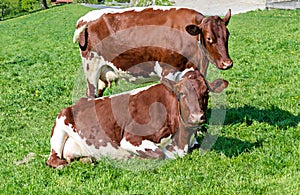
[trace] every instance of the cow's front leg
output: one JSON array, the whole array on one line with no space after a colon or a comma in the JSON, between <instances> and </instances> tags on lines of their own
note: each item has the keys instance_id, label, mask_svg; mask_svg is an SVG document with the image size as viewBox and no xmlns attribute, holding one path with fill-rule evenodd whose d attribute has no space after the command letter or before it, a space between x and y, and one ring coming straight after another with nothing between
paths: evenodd
<instances>
[{"instance_id":1,"label":"cow's front leg","mask_svg":"<svg viewBox=\"0 0 300 195\"><path fill-rule=\"evenodd\" d=\"M69 136L65 142L63 150L63 158L69 163L75 159L80 158L90 158L88 153L82 148L80 143L78 144L74 138L70 137Z\"/></svg>"},{"instance_id":2,"label":"cow's front leg","mask_svg":"<svg viewBox=\"0 0 300 195\"><path fill-rule=\"evenodd\" d=\"M121 148L122 148L137 155L142 158L147 158L160 159L164 159L165 157L164 152L153 142L148 140L144 140L138 145L132 143L124 138L123 138L120 143Z\"/></svg>"},{"instance_id":3,"label":"cow's front leg","mask_svg":"<svg viewBox=\"0 0 300 195\"><path fill-rule=\"evenodd\" d=\"M139 156L139 157L144 158L159 159L165 159L165 155L163 151L159 148L154 149L156 150L150 149L145 148L144 150L137 150L137 152Z\"/></svg>"},{"instance_id":4,"label":"cow's front leg","mask_svg":"<svg viewBox=\"0 0 300 195\"><path fill-rule=\"evenodd\" d=\"M67 164L67 161L66 161L62 159L62 155L64 144L68 136L64 129L66 125L65 125L64 121L66 117L59 116L61 117L57 117L55 124L52 131L51 140L50 138L51 150L50 155L46 163L47 165L51 167L56 168L60 166L63 166Z\"/></svg>"},{"instance_id":5,"label":"cow's front leg","mask_svg":"<svg viewBox=\"0 0 300 195\"><path fill-rule=\"evenodd\" d=\"M58 155L55 150L52 150L48 159L46 162L47 165L54 168L62 167L66 165L67 165L67 161L62 159L58 157Z\"/></svg>"}]
</instances>

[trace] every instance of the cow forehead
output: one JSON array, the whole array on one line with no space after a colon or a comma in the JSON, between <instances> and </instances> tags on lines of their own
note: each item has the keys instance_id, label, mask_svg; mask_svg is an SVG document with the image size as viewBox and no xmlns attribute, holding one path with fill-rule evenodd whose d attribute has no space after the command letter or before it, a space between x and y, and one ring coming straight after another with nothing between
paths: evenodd
<instances>
[{"instance_id":1,"label":"cow forehead","mask_svg":"<svg viewBox=\"0 0 300 195\"><path fill-rule=\"evenodd\" d=\"M188 81L189 88L188 86L189 93L191 93L195 95L199 98L201 98L204 94L208 92L208 88L205 81L202 77L198 77L197 79L188 79L189 83Z\"/></svg>"},{"instance_id":2,"label":"cow forehead","mask_svg":"<svg viewBox=\"0 0 300 195\"><path fill-rule=\"evenodd\" d=\"M203 30L204 32L208 32L216 34L225 33L226 33L226 26L224 21L218 16L211 16L207 18L204 22L203 27L204 27Z\"/></svg>"}]
</instances>

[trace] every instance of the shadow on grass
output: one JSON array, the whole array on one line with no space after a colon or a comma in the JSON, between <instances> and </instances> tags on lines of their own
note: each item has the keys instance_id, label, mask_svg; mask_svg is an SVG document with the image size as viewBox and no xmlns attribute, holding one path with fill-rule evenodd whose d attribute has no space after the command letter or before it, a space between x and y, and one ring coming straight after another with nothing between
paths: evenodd
<instances>
[{"instance_id":1,"label":"shadow on grass","mask_svg":"<svg viewBox=\"0 0 300 195\"><path fill-rule=\"evenodd\" d=\"M239 139L235 138L230 138L222 136L218 136L216 141L210 150L213 150L219 153L221 153L230 158L239 156L242 153L247 153L251 151L253 150L251 149L257 148L262 146L262 140L258 140L258 141L252 143L247 141L243 141ZM205 140L204 136L202 136L197 139L198 140L200 144L201 143ZM203 151L208 151L204 145Z\"/></svg>"},{"instance_id":2,"label":"shadow on grass","mask_svg":"<svg viewBox=\"0 0 300 195\"><path fill-rule=\"evenodd\" d=\"M246 124L250 126L254 121L262 122L270 124L270 125L278 127L283 130L288 128L289 127L295 127L299 124L300 120L300 115L296 116L287 111L281 109L275 106L273 106L269 109L259 109L252 106L246 105L244 107L236 108L230 108L226 110L226 117L224 125L241 123L246 122Z\"/></svg>"},{"instance_id":3,"label":"shadow on grass","mask_svg":"<svg viewBox=\"0 0 300 195\"><path fill-rule=\"evenodd\" d=\"M278 127L283 130L285 130L289 127L297 127L300 121L300 115L296 116L287 111L281 109L273 105L270 109L260 109L247 105L243 106L245 107L235 108L230 108L226 110L226 117L224 125L236 124L241 123L245 123L249 126L255 121L263 123L267 123L274 127ZM215 151L223 154L230 158L238 156L242 153L247 153L251 151L255 148L262 146L263 140L258 140L252 143L247 141L243 141L239 139L235 138L230 138L222 136L218 136L216 141L211 149ZM199 143L203 143L201 142L204 141L204 134L198 138ZM210 146L209 142L207 145Z\"/></svg>"}]
</instances>

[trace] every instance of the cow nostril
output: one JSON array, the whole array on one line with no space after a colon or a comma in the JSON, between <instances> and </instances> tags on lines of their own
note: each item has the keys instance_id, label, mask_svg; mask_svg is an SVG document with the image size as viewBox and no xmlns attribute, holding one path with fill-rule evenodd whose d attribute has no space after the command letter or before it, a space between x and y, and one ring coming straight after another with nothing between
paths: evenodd
<instances>
[{"instance_id":1,"label":"cow nostril","mask_svg":"<svg viewBox=\"0 0 300 195\"><path fill-rule=\"evenodd\" d=\"M204 115L203 114L200 118L200 119L201 122L205 122L206 120L206 116Z\"/></svg>"},{"instance_id":2,"label":"cow nostril","mask_svg":"<svg viewBox=\"0 0 300 195\"><path fill-rule=\"evenodd\" d=\"M192 114L189 118L189 122L192 123L202 123L206 121L206 116L203 114Z\"/></svg>"},{"instance_id":3,"label":"cow nostril","mask_svg":"<svg viewBox=\"0 0 300 195\"><path fill-rule=\"evenodd\" d=\"M223 61L222 64L225 68L229 68L232 67L233 63L232 60L226 60L228 61Z\"/></svg>"}]
</instances>

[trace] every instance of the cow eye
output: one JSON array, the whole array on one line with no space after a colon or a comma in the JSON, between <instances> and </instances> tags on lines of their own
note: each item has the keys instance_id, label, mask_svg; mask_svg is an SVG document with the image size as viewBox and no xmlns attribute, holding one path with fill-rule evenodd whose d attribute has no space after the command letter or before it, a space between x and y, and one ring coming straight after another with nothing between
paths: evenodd
<instances>
[{"instance_id":1,"label":"cow eye","mask_svg":"<svg viewBox=\"0 0 300 195\"><path fill-rule=\"evenodd\" d=\"M214 42L213 41L211 37L207 37L207 41L210 43Z\"/></svg>"}]
</instances>

